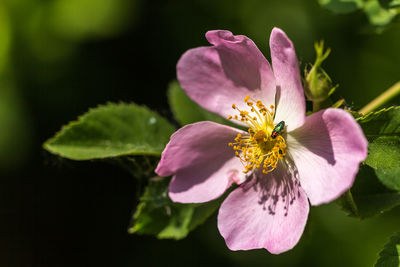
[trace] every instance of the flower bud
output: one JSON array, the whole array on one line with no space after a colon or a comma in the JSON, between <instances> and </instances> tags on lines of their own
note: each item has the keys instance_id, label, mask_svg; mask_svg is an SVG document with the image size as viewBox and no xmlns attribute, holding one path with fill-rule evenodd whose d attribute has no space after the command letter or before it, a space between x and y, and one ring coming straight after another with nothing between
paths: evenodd
<instances>
[{"instance_id":1,"label":"flower bud","mask_svg":"<svg viewBox=\"0 0 400 267\"><path fill-rule=\"evenodd\" d=\"M321 67L322 62L329 56L330 52L329 47L324 53L324 44L321 40L318 44L317 41L314 45L316 53L316 59L314 65L311 64L305 68L305 80L304 89L308 100L315 102L322 102L328 98L335 90L339 85L332 86L332 81L329 76Z\"/></svg>"}]
</instances>

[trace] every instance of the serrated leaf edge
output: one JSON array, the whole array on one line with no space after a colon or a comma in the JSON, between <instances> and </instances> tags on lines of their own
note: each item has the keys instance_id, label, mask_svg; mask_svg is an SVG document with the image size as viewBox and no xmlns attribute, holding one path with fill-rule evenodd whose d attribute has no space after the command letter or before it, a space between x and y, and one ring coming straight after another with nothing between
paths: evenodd
<instances>
[{"instance_id":1,"label":"serrated leaf edge","mask_svg":"<svg viewBox=\"0 0 400 267\"><path fill-rule=\"evenodd\" d=\"M72 127L81 123L85 116L94 111L98 111L102 109L113 107L117 107L124 106L128 107L132 105L137 107L146 109L148 112L157 114L158 116L162 116L148 108L147 106L143 105L139 105L133 102L128 103L121 101L117 103L111 102L106 102L106 104L99 104L95 107L88 108L88 111L80 115L74 120L69 122L65 125L63 125L59 131L52 137L43 143L42 147L46 150L55 155L72 160L78 161L91 160L91 159L79 159L73 158L66 156L59 152L53 149L50 144L55 140L61 136L65 131ZM161 153L153 152L155 153L149 152L138 151L136 152L128 152L120 153L114 156L98 157L92 159L102 159L122 156L135 155L161 156Z\"/></svg>"},{"instance_id":2,"label":"serrated leaf edge","mask_svg":"<svg viewBox=\"0 0 400 267\"><path fill-rule=\"evenodd\" d=\"M374 266L376 267L379 265L377 265L382 257L387 256L389 255L385 255L385 250L389 248L390 249L395 243L393 242L397 242L395 240L396 237L400 238L400 232L397 232L390 236L388 242L386 242L382 249L379 253L378 255L379 257L376 262ZM399 256L400 258L400 255Z\"/></svg>"},{"instance_id":3,"label":"serrated leaf edge","mask_svg":"<svg viewBox=\"0 0 400 267\"><path fill-rule=\"evenodd\" d=\"M374 115L379 115L379 114L393 110L397 110L400 109L400 106L392 106L388 108L384 108L378 111L373 111L361 116L361 117L354 119L358 122L360 122L362 123L362 120L365 120Z\"/></svg>"}]
</instances>

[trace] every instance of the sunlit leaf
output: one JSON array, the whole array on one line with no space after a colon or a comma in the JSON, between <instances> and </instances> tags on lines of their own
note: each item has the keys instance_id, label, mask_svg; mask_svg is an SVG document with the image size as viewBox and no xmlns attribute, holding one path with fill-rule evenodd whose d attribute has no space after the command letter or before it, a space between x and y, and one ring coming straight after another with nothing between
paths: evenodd
<instances>
[{"instance_id":1,"label":"sunlit leaf","mask_svg":"<svg viewBox=\"0 0 400 267\"><path fill-rule=\"evenodd\" d=\"M397 165L397 167L386 168L382 168L378 169L375 171L377 176L381 181L384 185L391 189L396 190L400 192L400 169Z\"/></svg>"},{"instance_id":2,"label":"sunlit leaf","mask_svg":"<svg viewBox=\"0 0 400 267\"><path fill-rule=\"evenodd\" d=\"M62 128L62 130L44 144L44 148L53 153L74 160L82 160L97 159L129 155L160 155L174 130L174 127L158 114L145 107L141 107L135 104L117 104L109 103L109 104L92 109L87 113Z\"/></svg>"},{"instance_id":3,"label":"sunlit leaf","mask_svg":"<svg viewBox=\"0 0 400 267\"><path fill-rule=\"evenodd\" d=\"M365 163L374 169L376 177L385 185L389 188L400 191L400 111L400 107L392 107L387 109L383 109L379 111L368 114L358 119L369 142L369 153Z\"/></svg>"},{"instance_id":4,"label":"sunlit leaf","mask_svg":"<svg viewBox=\"0 0 400 267\"><path fill-rule=\"evenodd\" d=\"M383 136L377 138L369 143L369 153L368 157L365 162L365 163L374 168L377 176L381 181L385 185L392 189L400 191L400 136Z\"/></svg>"},{"instance_id":5,"label":"sunlit leaf","mask_svg":"<svg viewBox=\"0 0 400 267\"><path fill-rule=\"evenodd\" d=\"M344 209L348 211L351 215L361 218L367 218L384 212L400 204L400 198L399 187L400 176L398 175L400 171L400 110L397 106L380 110L357 118L369 142L368 151L368 157L360 168L353 186L348 192L341 197L339 202Z\"/></svg>"},{"instance_id":6,"label":"sunlit leaf","mask_svg":"<svg viewBox=\"0 0 400 267\"><path fill-rule=\"evenodd\" d=\"M369 144L369 154L365 162L367 164L375 169L384 168L396 167L397 165L400 169L400 136L393 136L383 135L385 136L380 136L372 140Z\"/></svg>"},{"instance_id":7,"label":"sunlit leaf","mask_svg":"<svg viewBox=\"0 0 400 267\"><path fill-rule=\"evenodd\" d=\"M381 6L378 1L379 0L375 0L373 1L367 1L365 4L364 8L364 12L366 13L371 24L375 26L384 26L390 23L395 17L399 12L395 9L386 9Z\"/></svg>"},{"instance_id":8,"label":"sunlit leaf","mask_svg":"<svg viewBox=\"0 0 400 267\"><path fill-rule=\"evenodd\" d=\"M375 267L400 267L400 232L398 232L391 237L389 242L385 245L383 249L379 254L379 258L376 264L375 263Z\"/></svg>"},{"instance_id":9,"label":"sunlit leaf","mask_svg":"<svg viewBox=\"0 0 400 267\"><path fill-rule=\"evenodd\" d=\"M398 7L400 2L399 0L367 0L369 1L361 0L319 0L320 5L336 13L341 14L349 13L354 12L358 10L363 10L367 17L371 25L378 27L382 27L388 25L398 15L400 11L395 7Z\"/></svg>"},{"instance_id":10,"label":"sunlit leaf","mask_svg":"<svg viewBox=\"0 0 400 267\"><path fill-rule=\"evenodd\" d=\"M128 230L129 233L144 234L154 235L161 239L167 238L174 239L181 239L187 236L187 234L201 224L216 210L220 203L218 200L207 203L199 204L185 204L173 203L168 196L168 186L170 179L166 178L156 177L151 179L141 199L136 211L133 216L132 222Z\"/></svg>"},{"instance_id":11,"label":"sunlit leaf","mask_svg":"<svg viewBox=\"0 0 400 267\"><path fill-rule=\"evenodd\" d=\"M360 115L355 119L361 123L365 123L370 121L374 121L385 120L386 117L390 118L391 117L394 115L392 114L396 115L396 113L392 113L393 110L400 110L400 107L398 106L392 106L390 107L381 109L377 111L366 113L368 114L362 115L360 113L356 113Z\"/></svg>"}]
</instances>

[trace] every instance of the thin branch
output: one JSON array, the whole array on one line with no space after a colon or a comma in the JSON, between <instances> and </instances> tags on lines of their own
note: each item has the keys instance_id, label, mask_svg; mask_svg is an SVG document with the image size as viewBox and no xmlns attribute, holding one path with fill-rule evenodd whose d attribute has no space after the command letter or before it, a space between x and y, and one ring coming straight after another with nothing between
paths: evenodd
<instances>
[{"instance_id":1,"label":"thin branch","mask_svg":"<svg viewBox=\"0 0 400 267\"><path fill-rule=\"evenodd\" d=\"M393 98L400 94L400 80L380 95L365 106L359 111L359 113L364 114L375 110Z\"/></svg>"}]
</instances>

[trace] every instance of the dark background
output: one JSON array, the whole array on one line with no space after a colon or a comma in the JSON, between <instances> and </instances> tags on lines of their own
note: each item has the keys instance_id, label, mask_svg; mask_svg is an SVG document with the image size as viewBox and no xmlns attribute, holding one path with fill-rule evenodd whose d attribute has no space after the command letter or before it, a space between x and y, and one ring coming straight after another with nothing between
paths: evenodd
<instances>
[{"instance_id":1,"label":"dark background","mask_svg":"<svg viewBox=\"0 0 400 267\"><path fill-rule=\"evenodd\" d=\"M375 34L363 13L359 12L343 15L336 15L320 7L316 1L277 1L253 0L249 1L123 0L2 0L0 7L0 266L244 266L370 266L376 261L377 254L390 235L398 229L400 210L396 209L382 216L364 221L349 218L334 204L312 208L306 230L298 245L292 250L281 255L271 255L265 250L230 252L217 230L215 216L182 241L160 240L150 236L128 235L127 228L138 198L135 180L120 168L103 162L74 162L53 156L42 149L42 144L64 125L92 107L109 102L133 102L146 105L172 121L166 97L167 84L175 78L175 65L181 54L190 48L207 45L204 35L207 30L224 29L251 37L269 59L268 43L269 33L274 26L281 27L294 42L299 60L303 65L314 60L313 43L321 39L332 49L332 54L325 64L325 68L335 82L341 84L333 99L344 98L355 110L360 108L399 79L400 45L400 27L398 21L379 34Z\"/></svg>"}]
</instances>

